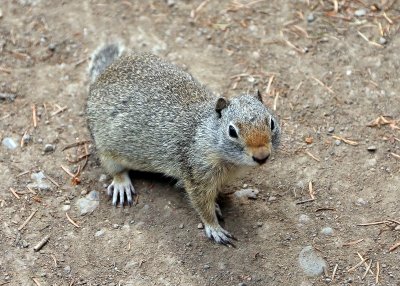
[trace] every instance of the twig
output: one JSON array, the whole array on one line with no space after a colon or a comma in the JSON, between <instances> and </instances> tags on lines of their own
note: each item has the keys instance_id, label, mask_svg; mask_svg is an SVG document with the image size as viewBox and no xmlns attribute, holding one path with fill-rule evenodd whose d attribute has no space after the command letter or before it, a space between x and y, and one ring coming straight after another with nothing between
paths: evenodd
<instances>
[{"instance_id":1,"label":"twig","mask_svg":"<svg viewBox=\"0 0 400 286\"><path fill-rule=\"evenodd\" d=\"M80 226L69 217L68 213L66 213L66 216L70 223L74 225L75 227L80 228Z\"/></svg>"},{"instance_id":2,"label":"twig","mask_svg":"<svg viewBox=\"0 0 400 286\"><path fill-rule=\"evenodd\" d=\"M392 219L387 219L387 221L398 224L399 225L400 225L400 221L399 221Z\"/></svg>"},{"instance_id":3,"label":"twig","mask_svg":"<svg viewBox=\"0 0 400 286\"><path fill-rule=\"evenodd\" d=\"M378 261L377 260L376 269L376 276L375 283L378 284L379 284L379 279L380 269L380 265Z\"/></svg>"},{"instance_id":4,"label":"twig","mask_svg":"<svg viewBox=\"0 0 400 286\"><path fill-rule=\"evenodd\" d=\"M32 279L37 286L41 286L41 285L37 278L32 277Z\"/></svg>"},{"instance_id":5,"label":"twig","mask_svg":"<svg viewBox=\"0 0 400 286\"><path fill-rule=\"evenodd\" d=\"M58 265L57 266L57 261L54 255L51 255L52 258L54 262L54 266L57 267Z\"/></svg>"},{"instance_id":6,"label":"twig","mask_svg":"<svg viewBox=\"0 0 400 286\"><path fill-rule=\"evenodd\" d=\"M332 135L332 138L339 140L347 144L354 146L358 145L360 143L347 139L346 139L342 137L336 135Z\"/></svg>"},{"instance_id":7,"label":"twig","mask_svg":"<svg viewBox=\"0 0 400 286\"><path fill-rule=\"evenodd\" d=\"M357 244L365 240L363 239L358 239L360 240L351 241L343 244L342 246L349 246Z\"/></svg>"},{"instance_id":8,"label":"twig","mask_svg":"<svg viewBox=\"0 0 400 286\"><path fill-rule=\"evenodd\" d=\"M390 154L397 159L400 159L400 155L399 155L395 153L391 152Z\"/></svg>"},{"instance_id":9,"label":"twig","mask_svg":"<svg viewBox=\"0 0 400 286\"><path fill-rule=\"evenodd\" d=\"M394 245L389 248L389 252L391 252L398 248L399 246L400 248L400 241L394 244Z\"/></svg>"},{"instance_id":10,"label":"twig","mask_svg":"<svg viewBox=\"0 0 400 286\"><path fill-rule=\"evenodd\" d=\"M389 222L387 221L377 221L379 222L375 222L365 223L357 224L357 226L369 226L374 225L385 224Z\"/></svg>"},{"instance_id":11,"label":"twig","mask_svg":"<svg viewBox=\"0 0 400 286\"><path fill-rule=\"evenodd\" d=\"M71 171L70 173L70 170L62 165L61 166L61 167L67 174L73 178L75 178L75 173L74 175Z\"/></svg>"},{"instance_id":12,"label":"twig","mask_svg":"<svg viewBox=\"0 0 400 286\"><path fill-rule=\"evenodd\" d=\"M315 210L315 212L324 211L328 211L326 210L332 211L336 211L336 209L335 208L327 207L322 207L324 208L319 208Z\"/></svg>"},{"instance_id":13,"label":"twig","mask_svg":"<svg viewBox=\"0 0 400 286\"><path fill-rule=\"evenodd\" d=\"M334 94L335 93L329 86L325 85L322 81L317 78L313 76L310 77L313 79L322 86L327 89L330 93Z\"/></svg>"},{"instance_id":14,"label":"twig","mask_svg":"<svg viewBox=\"0 0 400 286\"><path fill-rule=\"evenodd\" d=\"M350 272L354 270L361 265L368 259L365 258L363 259L358 263L354 266L349 269L348 268L348 272Z\"/></svg>"},{"instance_id":15,"label":"twig","mask_svg":"<svg viewBox=\"0 0 400 286\"><path fill-rule=\"evenodd\" d=\"M301 201L296 202L296 204L302 204L310 202L315 201L315 197L314 199L308 199Z\"/></svg>"},{"instance_id":16,"label":"twig","mask_svg":"<svg viewBox=\"0 0 400 286\"><path fill-rule=\"evenodd\" d=\"M18 229L20 231L25 227L35 214L37 211L36 209L25 221Z\"/></svg>"},{"instance_id":17,"label":"twig","mask_svg":"<svg viewBox=\"0 0 400 286\"><path fill-rule=\"evenodd\" d=\"M313 159L319 162L321 161L321 160L312 154L308 151L306 149L305 153L311 157Z\"/></svg>"},{"instance_id":18,"label":"twig","mask_svg":"<svg viewBox=\"0 0 400 286\"><path fill-rule=\"evenodd\" d=\"M14 196L18 199L20 199L20 197L13 188L10 187L9 189Z\"/></svg>"},{"instance_id":19,"label":"twig","mask_svg":"<svg viewBox=\"0 0 400 286\"><path fill-rule=\"evenodd\" d=\"M62 112L67 109L67 106L61 107L57 105L56 105L58 109L58 110L52 113L51 115L52 117Z\"/></svg>"},{"instance_id":20,"label":"twig","mask_svg":"<svg viewBox=\"0 0 400 286\"><path fill-rule=\"evenodd\" d=\"M90 143L92 141L90 140L85 140L81 141L73 143L70 144L65 146L66 147L63 147L62 151L64 151L70 148L75 147L86 144L86 143Z\"/></svg>"},{"instance_id":21,"label":"twig","mask_svg":"<svg viewBox=\"0 0 400 286\"><path fill-rule=\"evenodd\" d=\"M310 181L309 184L309 192L311 199L315 199L313 188L312 181Z\"/></svg>"},{"instance_id":22,"label":"twig","mask_svg":"<svg viewBox=\"0 0 400 286\"><path fill-rule=\"evenodd\" d=\"M372 259L371 259L369 264L361 279L362 280L365 278L369 271L371 267L372 263Z\"/></svg>"},{"instance_id":23,"label":"twig","mask_svg":"<svg viewBox=\"0 0 400 286\"><path fill-rule=\"evenodd\" d=\"M338 264L336 264L333 270L333 272L331 278L332 282L334 280L335 276L338 266Z\"/></svg>"},{"instance_id":24,"label":"twig","mask_svg":"<svg viewBox=\"0 0 400 286\"><path fill-rule=\"evenodd\" d=\"M35 129L37 126L36 110L36 108L35 104L32 104L32 111L33 125Z\"/></svg>"},{"instance_id":25,"label":"twig","mask_svg":"<svg viewBox=\"0 0 400 286\"><path fill-rule=\"evenodd\" d=\"M40 250L48 241L50 237L48 235L46 236L34 247L34 251L36 252Z\"/></svg>"},{"instance_id":26,"label":"twig","mask_svg":"<svg viewBox=\"0 0 400 286\"><path fill-rule=\"evenodd\" d=\"M52 178L47 174L45 176L46 180L47 179L52 183L58 188L60 187L58 183Z\"/></svg>"},{"instance_id":27,"label":"twig","mask_svg":"<svg viewBox=\"0 0 400 286\"><path fill-rule=\"evenodd\" d=\"M277 103L279 96L279 92L276 92L276 97L275 95L273 106L273 110L276 111L277 107Z\"/></svg>"},{"instance_id":28,"label":"twig","mask_svg":"<svg viewBox=\"0 0 400 286\"><path fill-rule=\"evenodd\" d=\"M270 93L270 89L275 76L276 75L272 75L269 79L266 89L266 94L269 94Z\"/></svg>"},{"instance_id":29,"label":"twig","mask_svg":"<svg viewBox=\"0 0 400 286\"><path fill-rule=\"evenodd\" d=\"M21 173L20 172L17 176L16 174L16 178L17 178L26 174L30 173L30 171L25 171Z\"/></svg>"},{"instance_id":30,"label":"twig","mask_svg":"<svg viewBox=\"0 0 400 286\"><path fill-rule=\"evenodd\" d=\"M357 254L361 260L364 260L363 256L358 252L357 253ZM375 274L373 272L370 268L369 272L373 275ZM365 262L364 261L364 265L367 267L369 265ZM365 260L367 260L366 258Z\"/></svg>"}]
</instances>

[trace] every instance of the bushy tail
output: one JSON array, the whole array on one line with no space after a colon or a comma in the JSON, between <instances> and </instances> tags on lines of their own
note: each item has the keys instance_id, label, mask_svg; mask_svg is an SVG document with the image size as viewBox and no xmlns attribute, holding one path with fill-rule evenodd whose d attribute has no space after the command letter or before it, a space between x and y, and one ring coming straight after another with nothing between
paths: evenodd
<instances>
[{"instance_id":1,"label":"bushy tail","mask_svg":"<svg viewBox=\"0 0 400 286\"><path fill-rule=\"evenodd\" d=\"M117 43L111 44L106 44L100 47L92 54L91 59L89 66L89 75L92 82L94 82L99 75L110 65L114 62L114 60L121 56L122 52L123 52L124 48L121 44Z\"/></svg>"}]
</instances>

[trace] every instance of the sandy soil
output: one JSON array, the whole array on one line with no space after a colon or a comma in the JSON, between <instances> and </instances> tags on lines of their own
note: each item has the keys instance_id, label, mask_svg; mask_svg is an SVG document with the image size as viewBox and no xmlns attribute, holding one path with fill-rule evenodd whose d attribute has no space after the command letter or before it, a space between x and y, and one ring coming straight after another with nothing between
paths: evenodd
<instances>
[{"instance_id":1,"label":"sandy soil","mask_svg":"<svg viewBox=\"0 0 400 286\"><path fill-rule=\"evenodd\" d=\"M400 74L399 1L195 1L76 1L7 0L0 2L0 97L16 96L14 100L0 99L0 139L11 137L19 146L13 151L0 145L0 285L371 285L400 285L400 248L394 248L400 240ZM258 88L262 91L266 104L275 108L283 128L282 146L267 165L226 187L222 202L226 228L239 239L236 249L211 244L197 226L200 221L182 191L177 190L167 181L148 175L135 179L134 184L140 195L138 206L124 209L111 207L104 191L103 171L94 153L86 161L73 162L86 153L85 144L62 151L69 144L90 139L85 116L88 82L87 69L89 56L102 42L122 41L128 49L149 50L182 66L217 92L229 96ZM308 277L297 263L300 251L310 244L327 262L326 273L315 277ZM81 216L75 203L93 189L100 192L100 205L93 213ZM46 180L51 190L41 191L26 188L32 182L31 174L40 170L55 183ZM237 199L231 193L246 186L260 190L257 200ZM39 252L34 252L34 246L45 236L51 237ZM325 226L333 229L332 236L320 233ZM31 138L21 148L20 143L24 134ZM61 166L78 175L72 180ZM53 152L45 152L46 143L56 147ZM302 202L310 199L310 183L315 201ZM378 126L367 126L381 116ZM66 213L79 226L75 226L68 220ZM33 217L25 226L21 227L33 212ZM88 151L93 152L92 144L87 142ZM359 254L366 259L360 266ZM370 222L380 222L373 225L359 226ZM371 271L363 275L371 262ZM33 109L36 114L34 128Z\"/></svg>"}]
</instances>

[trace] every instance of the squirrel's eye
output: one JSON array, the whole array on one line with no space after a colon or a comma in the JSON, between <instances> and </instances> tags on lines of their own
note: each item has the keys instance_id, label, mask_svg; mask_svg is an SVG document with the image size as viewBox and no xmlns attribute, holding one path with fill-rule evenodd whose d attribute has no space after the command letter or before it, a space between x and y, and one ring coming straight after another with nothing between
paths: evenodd
<instances>
[{"instance_id":1,"label":"squirrel's eye","mask_svg":"<svg viewBox=\"0 0 400 286\"><path fill-rule=\"evenodd\" d=\"M270 127L271 131L274 131L275 129L275 121L271 116L270 121Z\"/></svg>"},{"instance_id":2,"label":"squirrel's eye","mask_svg":"<svg viewBox=\"0 0 400 286\"><path fill-rule=\"evenodd\" d=\"M238 138L238 135L235 129L232 125L229 125L229 136L233 138Z\"/></svg>"}]
</instances>

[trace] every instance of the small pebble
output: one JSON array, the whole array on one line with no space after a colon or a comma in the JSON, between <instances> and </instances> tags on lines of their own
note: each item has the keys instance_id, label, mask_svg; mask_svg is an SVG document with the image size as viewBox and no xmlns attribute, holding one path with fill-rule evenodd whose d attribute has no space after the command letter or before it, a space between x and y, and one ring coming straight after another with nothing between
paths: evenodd
<instances>
[{"instance_id":1,"label":"small pebble","mask_svg":"<svg viewBox=\"0 0 400 286\"><path fill-rule=\"evenodd\" d=\"M117 224L113 224L113 228L116 229L120 228L119 227L119 225Z\"/></svg>"},{"instance_id":2,"label":"small pebble","mask_svg":"<svg viewBox=\"0 0 400 286\"><path fill-rule=\"evenodd\" d=\"M358 206L366 205L368 203L362 198L358 198L355 204Z\"/></svg>"},{"instance_id":3,"label":"small pebble","mask_svg":"<svg viewBox=\"0 0 400 286\"><path fill-rule=\"evenodd\" d=\"M56 50L56 44L52 43L48 45L48 49L53 52Z\"/></svg>"},{"instance_id":4,"label":"small pebble","mask_svg":"<svg viewBox=\"0 0 400 286\"><path fill-rule=\"evenodd\" d=\"M355 11L354 14L355 16L360 17L365 16L367 12L365 9L359 9Z\"/></svg>"},{"instance_id":5,"label":"small pebble","mask_svg":"<svg viewBox=\"0 0 400 286\"><path fill-rule=\"evenodd\" d=\"M247 286L247 284L242 282L237 285L239 286Z\"/></svg>"},{"instance_id":6,"label":"small pebble","mask_svg":"<svg viewBox=\"0 0 400 286\"><path fill-rule=\"evenodd\" d=\"M99 178L99 182L103 183L107 181L108 180L108 176L105 174L101 174Z\"/></svg>"},{"instance_id":7,"label":"small pebble","mask_svg":"<svg viewBox=\"0 0 400 286\"><path fill-rule=\"evenodd\" d=\"M301 214L299 217L299 222L304 224L305 223L309 222L310 221L310 217L309 216L305 214Z\"/></svg>"},{"instance_id":8,"label":"small pebble","mask_svg":"<svg viewBox=\"0 0 400 286\"><path fill-rule=\"evenodd\" d=\"M396 231L400 231L400 225L397 225L395 228Z\"/></svg>"},{"instance_id":9,"label":"small pebble","mask_svg":"<svg viewBox=\"0 0 400 286\"><path fill-rule=\"evenodd\" d=\"M315 17L313 13L311 13L307 16L307 20L309 23L313 23L311 22L315 21Z\"/></svg>"},{"instance_id":10,"label":"small pebble","mask_svg":"<svg viewBox=\"0 0 400 286\"><path fill-rule=\"evenodd\" d=\"M81 195L86 195L88 193L87 190L82 190L81 193Z\"/></svg>"},{"instance_id":11,"label":"small pebble","mask_svg":"<svg viewBox=\"0 0 400 286\"><path fill-rule=\"evenodd\" d=\"M258 222L256 223L257 227L262 227L263 225L263 223L262 222Z\"/></svg>"},{"instance_id":12,"label":"small pebble","mask_svg":"<svg viewBox=\"0 0 400 286\"><path fill-rule=\"evenodd\" d=\"M375 152L377 149L377 147L373 145L369 146L368 146L367 150L371 152Z\"/></svg>"},{"instance_id":13,"label":"small pebble","mask_svg":"<svg viewBox=\"0 0 400 286\"><path fill-rule=\"evenodd\" d=\"M272 202L277 200L277 197L273 196L270 196L268 199L269 202Z\"/></svg>"},{"instance_id":14,"label":"small pebble","mask_svg":"<svg viewBox=\"0 0 400 286\"><path fill-rule=\"evenodd\" d=\"M205 269L209 269L211 267L207 264L202 267Z\"/></svg>"},{"instance_id":15,"label":"small pebble","mask_svg":"<svg viewBox=\"0 0 400 286\"><path fill-rule=\"evenodd\" d=\"M330 227L326 227L322 229L321 232L323 234L327 236L332 236L333 234L333 229Z\"/></svg>"},{"instance_id":16,"label":"small pebble","mask_svg":"<svg viewBox=\"0 0 400 286\"><path fill-rule=\"evenodd\" d=\"M328 129L328 133L333 133L335 129L334 127L329 127Z\"/></svg>"},{"instance_id":17,"label":"small pebble","mask_svg":"<svg viewBox=\"0 0 400 286\"><path fill-rule=\"evenodd\" d=\"M68 264L65 268L64 266L64 272L65 274L69 274L71 272L71 268Z\"/></svg>"},{"instance_id":18,"label":"small pebble","mask_svg":"<svg viewBox=\"0 0 400 286\"><path fill-rule=\"evenodd\" d=\"M12 138L7 137L2 140L2 142L3 146L8 149L12 150L16 149L18 145L16 143Z\"/></svg>"},{"instance_id":19,"label":"small pebble","mask_svg":"<svg viewBox=\"0 0 400 286\"><path fill-rule=\"evenodd\" d=\"M198 229L203 229L204 227L202 223L199 223L197 226Z\"/></svg>"},{"instance_id":20,"label":"small pebble","mask_svg":"<svg viewBox=\"0 0 400 286\"><path fill-rule=\"evenodd\" d=\"M252 199L256 199L259 192L259 190L255 189L247 188L249 189L242 189L234 193L236 197L240 198L244 198L246 197Z\"/></svg>"},{"instance_id":21,"label":"small pebble","mask_svg":"<svg viewBox=\"0 0 400 286\"><path fill-rule=\"evenodd\" d=\"M168 0L166 1L168 6L170 6L170 7L175 5L175 0Z\"/></svg>"},{"instance_id":22,"label":"small pebble","mask_svg":"<svg viewBox=\"0 0 400 286\"><path fill-rule=\"evenodd\" d=\"M24 134L22 138L22 141L24 145L27 145L31 140L31 136L28 134Z\"/></svg>"},{"instance_id":23,"label":"small pebble","mask_svg":"<svg viewBox=\"0 0 400 286\"><path fill-rule=\"evenodd\" d=\"M96 191L91 191L89 194L84 197L79 199L76 203L80 211L80 214L83 215L90 213L92 213L99 205L100 198L99 197L99 193Z\"/></svg>"},{"instance_id":24,"label":"small pebble","mask_svg":"<svg viewBox=\"0 0 400 286\"><path fill-rule=\"evenodd\" d=\"M185 228L184 227L184 224L180 224L179 227L181 229Z\"/></svg>"},{"instance_id":25,"label":"small pebble","mask_svg":"<svg viewBox=\"0 0 400 286\"><path fill-rule=\"evenodd\" d=\"M387 39L383 37L381 37L379 38L379 42L381 45L385 45L387 43Z\"/></svg>"},{"instance_id":26,"label":"small pebble","mask_svg":"<svg viewBox=\"0 0 400 286\"><path fill-rule=\"evenodd\" d=\"M44 148L44 152L49 153L47 152L51 152L55 150L55 146L51 144L46 144Z\"/></svg>"},{"instance_id":27,"label":"small pebble","mask_svg":"<svg viewBox=\"0 0 400 286\"><path fill-rule=\"evenodd\" d=\"M103 235L105 232L105 231L106 230L102 229L100 230L95 233L95 237L99 237Z\"/></svg>"},{"instance_id":28,"label":"small pebble","mask_svg":"<svg viewBox=\"0 0 400 286\"><path fill-rule=\"evenodd\" d=\"M337 146L341 145L341 140L335 140L335 145Z\"/></svg>"}]
</instances>

